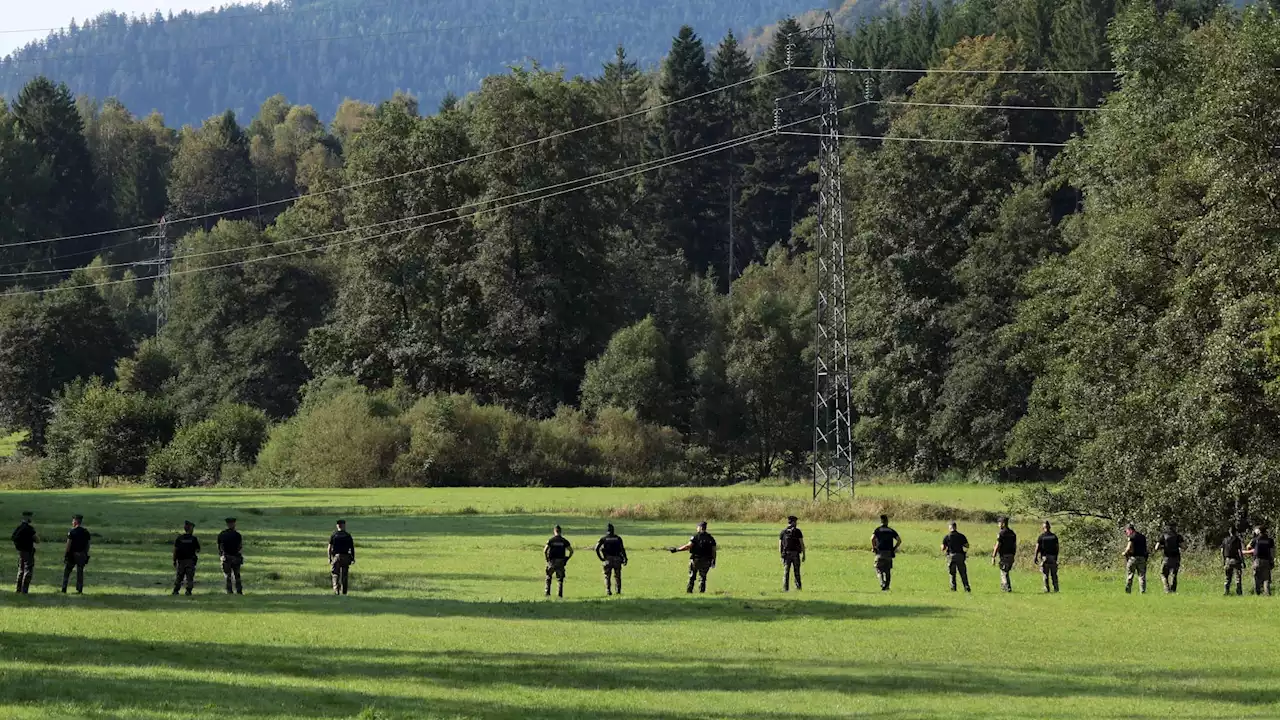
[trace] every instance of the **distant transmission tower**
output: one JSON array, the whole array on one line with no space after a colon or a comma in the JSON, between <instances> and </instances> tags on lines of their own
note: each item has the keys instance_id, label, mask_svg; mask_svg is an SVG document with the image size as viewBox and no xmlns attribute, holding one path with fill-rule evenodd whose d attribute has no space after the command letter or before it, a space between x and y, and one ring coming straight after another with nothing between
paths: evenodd
<instances>
[{"instance_id":1,"label":"distant transmission tower","mask_svg":"<svg viewBox=\"0 0 1280 720\"><path fill-rule=\"evenodd\" d=\"M819 190L817 248L817 304L816 309L813 474L813 497L854 496L851 386L846 283L846 255L841 178L840 132L837 75L836 27L829 11L815 33L821 42L820 87Z\"/></svg>"},{"instance_id":2,"label":"distant transmission tower","mask_svg":"<svg viewBox=\"0 0 1280 720\"><path fill-rule=\"evenodd\" d=\"M170 301L170 278L172 258L172 245L168 237L167 226L167 218L162 216L153 233L142 238L148 240L154 240L156 244L156 257L152 260L141 261L133 264L141 266L152 266L156 267L155 283L153 287L153 296L156 302L156 330L157 336L167 321Z\"/></svg>"}]
</instances>

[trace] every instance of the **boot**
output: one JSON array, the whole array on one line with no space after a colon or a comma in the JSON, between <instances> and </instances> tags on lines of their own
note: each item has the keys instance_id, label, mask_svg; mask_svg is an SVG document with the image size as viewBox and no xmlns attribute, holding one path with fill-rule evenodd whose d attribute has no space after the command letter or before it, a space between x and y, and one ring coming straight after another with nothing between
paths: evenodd
<instances>
[{"instance_id":1,"label":"boot","mask_svg":"<svg viewBox=\"0 0 1280 720\"><path fill-rule=\"evenodd\" d=\"M559 582L561 583L558 583L558 597L563 597L563 582Z\"/></svg>"}]
</instances>

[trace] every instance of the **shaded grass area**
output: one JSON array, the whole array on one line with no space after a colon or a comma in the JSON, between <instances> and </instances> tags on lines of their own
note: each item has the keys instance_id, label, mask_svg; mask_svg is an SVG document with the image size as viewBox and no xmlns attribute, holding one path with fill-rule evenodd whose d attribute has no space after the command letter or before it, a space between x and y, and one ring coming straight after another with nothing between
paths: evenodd
<instances>
[{"instance_id":1,"label":"shaded grass area","mask_svg":"<svg viewBox=\"0 0 1280 720\"><path fill-rule=\"evenodd\" d=\"M867 544L874 522L803 523L810 549L803 592L781 593L776 523L712 522L722 553L705 596L684 594L687 560L662 550L689 537L691 522L617 520L630 550L623 597L605 598L599 566L589 552L607 518L553 514L357 515L349 520L359 548L349 597L332 597L323 553L332 518L273 509L323 506L321 492L267 497L262 516L243 512L242 497L219 505L219 493L196 493L185 503L168 494L103 492L89 517L98 542L85 597L57 595L56 548L40 551L33 594L22 598L0 589L0 718L208 718L510 718L734 719L757 718L1179 718L1280 716L1280 691L1264 669L1275 664L1276 598L1221 598L1216 573L1186 575L1179 596L1124 594L1120 563L1098 570L1063 567L1063 594L1043 596L1027 554L1018 560L1012 595L998 592L998 573L981 556L995 538L993 525L962 523L976 548L969 567L975 593L950 593L937 545L945 520L897 523L904 540L890 593L879 593ZM246 540L245 597L225 596L212 552L199 563L195 597L170 597L169 532L190 516L207 547L226 514L237 514ZM543 598L542 544L557 521L576 546L563 600ZM33 508L49 546L61 535L60 517L91 496L55 492L47 496L0 494L5 506ZM3 550L0 567L13 566L12 551ZM367 508L393 505L370 497Z\"/></svg>"}]
</instances>

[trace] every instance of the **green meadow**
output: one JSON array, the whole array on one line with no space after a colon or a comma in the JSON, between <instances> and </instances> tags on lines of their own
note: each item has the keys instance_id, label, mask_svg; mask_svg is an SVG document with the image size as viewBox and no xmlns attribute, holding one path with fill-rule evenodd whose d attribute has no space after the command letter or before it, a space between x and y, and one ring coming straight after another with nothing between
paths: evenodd
<instances>
[{"instance_id":1,"label":"green meadow","mask_svg":"<svg viewBox=\"0 0 1280 720\"><path fill-rule=\"evenodd\" d=\"M1178 596L1163 595L1154 562L1147 595L1124 595L1121 563L1100 570L1064 564L1062 594L1043 595L1029 557L1035 520L1015 518L1023 547L1011 595L999 592L997 570L987 562L995 526L977 522L961 523L975 547L969 563L974 593L951 593L938 547L945 520L894 522L905 540L890 593L879 592L867 544L873 521L802 523L809 547L803 592L782 593L776 541L781 522L710 524L722 550L705 595L686 596L687 560L663 550L688 538L694 522L614 520L629 545L623 597L606 598L592 546L617 510L696 494L730 500L745 493L806 499L807 487L740 489L451 489L339 491L193 491L119 490L0 493L0 518L33 510L44 541L30 596L15 596L11 584L17 561L8 545L0 556L9 574L0 594L0 718L543 718L680 719L711 718L1231 718L1280 716L1280 690L1275 681L1278 598L1222 598L1220 580L1205 561L1183 579ZM1000 511L1006 502L999 486L860 487L860 496ZM61 540L70 514L83 513L95 543L85 596L61 595ZM236 515L246 541L245 596L225 596L213 542L227 514ZM187 518L205 545L194 597L173 597L169 543ZM349 597L331 595L324 545L337 515L345 516L358 545ZM557 522L576 546L563 599L543 598L542 544Z\"/></svg>"}]
</instances>

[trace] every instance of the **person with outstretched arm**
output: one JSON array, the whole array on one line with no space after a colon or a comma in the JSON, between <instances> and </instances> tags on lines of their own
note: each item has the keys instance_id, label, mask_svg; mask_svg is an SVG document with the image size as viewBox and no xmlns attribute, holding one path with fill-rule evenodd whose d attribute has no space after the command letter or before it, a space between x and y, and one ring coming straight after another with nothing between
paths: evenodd
<instances>
[{"instance_id":1,"label":"person with outstretched arm","mask_svg":"<svg viewBox=\"0 0 1280 720\"><path fill-rule=\"evenodd\" d=\"M707 530L707 524L705 520L698 524L695 534L683 546L667 548L672 553L690 551L689 577L686 592L692 594L696 579L700 579L699 593L705 593L708 572L716 567L717 547L715 539Z\"/></svg>"}]
</instances>

